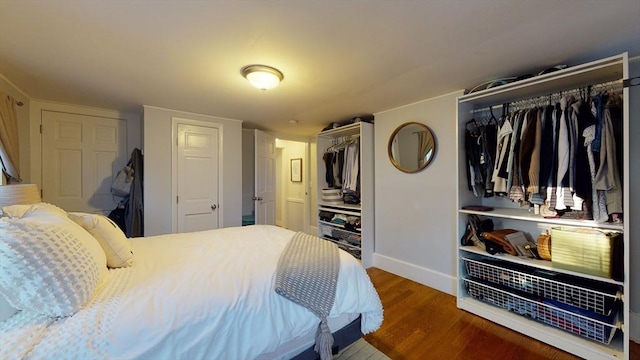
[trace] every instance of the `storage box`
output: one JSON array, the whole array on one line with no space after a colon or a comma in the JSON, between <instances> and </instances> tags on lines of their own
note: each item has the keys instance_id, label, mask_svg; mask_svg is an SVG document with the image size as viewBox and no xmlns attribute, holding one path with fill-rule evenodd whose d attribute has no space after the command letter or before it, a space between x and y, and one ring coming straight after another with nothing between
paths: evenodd
<instances>
[{"instance_id":1,"label":"storage box","mask_svg":"<svg viewBox=\"0 0 640 360\"><path fill-rule=\"evenodd\" d=\"M623 270L623 254L622 233L588 228L555 227L551 229L551 260L554 267L607 278L623 281L624 277Z\"/></svg>"},{"instance_id":2,"label":"storage box","mask_svg":"<svg viewBox=\"0 0 640 360\"><path fill-rule=\"evenodd\" d=\"M325 204L341 205L345 204L344 203L342 199L342 189L321 189L321 202Z\"/></svg>"}]
</instances>

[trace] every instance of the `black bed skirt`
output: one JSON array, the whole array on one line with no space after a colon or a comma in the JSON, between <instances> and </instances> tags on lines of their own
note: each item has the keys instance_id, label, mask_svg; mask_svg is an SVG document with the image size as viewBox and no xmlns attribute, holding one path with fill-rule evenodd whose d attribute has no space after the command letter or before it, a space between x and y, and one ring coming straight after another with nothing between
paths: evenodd
<instances>
[{"instance_id":1,"label":"black bed skirt","mask_svg":"<svg viewBox=\"0 0 640 360\"><path fill-rule=\"evenodd\" d=\"M359 339L364 335L361 332L361 315L359 317L344 327L333 333L334 341L332 351L334 355ZM319 359L319 354L313 350L314 344L306 350L292 358L292 360L315 360Z\"/></svg>"}]
</instances>

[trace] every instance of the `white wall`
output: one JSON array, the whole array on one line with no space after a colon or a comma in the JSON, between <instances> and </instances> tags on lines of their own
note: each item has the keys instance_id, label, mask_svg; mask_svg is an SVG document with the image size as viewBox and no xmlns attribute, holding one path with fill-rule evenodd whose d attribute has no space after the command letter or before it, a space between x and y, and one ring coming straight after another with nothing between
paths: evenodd
<instances>
[{"instance_id":1,"label":"white wall","mask_svg":"<svg viewBox=\"0 0 640 360\"><path fill-rule=\"evenodd\" d=\"M175 141L172 131L172 117L178 117L193 120L215 122L223 125L222 136L222 161L220 165L223 175L220 185L223 191L220 195L221 227L240 226L242 218L242 140L241 121L148 106L144 106L143 125L144 149L144 166L145 236L171 233L173 224L172 211L173 204L172 193L172 145Z\"/></svg>"},{"instance_id":2,"label":"white wall","mask_svg":"<svg viewBox=\"0 0 640 360\"><path fill-rule=\"evenodd\" d=\"M456 287L456 212L456 133L456 98L463 93L459 92L446 95L375 114L375 243L374 266L384 269L445 292L453 294ZM411 121L422 123L430 127L434 133L437 145L435 158L427 168L415 174L407 174L396 169L389 160L387 149L388 139L399 125Z\"/></svg>"}]
</instances>

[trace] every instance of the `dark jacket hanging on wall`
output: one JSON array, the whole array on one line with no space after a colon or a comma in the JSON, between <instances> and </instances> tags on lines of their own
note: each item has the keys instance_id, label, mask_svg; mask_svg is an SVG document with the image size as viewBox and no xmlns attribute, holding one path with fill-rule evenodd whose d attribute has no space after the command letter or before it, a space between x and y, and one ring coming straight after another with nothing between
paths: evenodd
<instances>
[{"instance_id":1,"label":"dark jacket hanging on wall","mask_svg":"<svg viewBox=\"0 0 640 360\"><path fill-rule=\"evenodd\" d=\"M143 213L144 209L143 202L143 155L140 149L137 148L132 151L131 158L132 166L134 170L134 178L128 200L125 206L125 219L126 237L139 237L144 236L144 218Z\"/></svg>"}]
</instances>

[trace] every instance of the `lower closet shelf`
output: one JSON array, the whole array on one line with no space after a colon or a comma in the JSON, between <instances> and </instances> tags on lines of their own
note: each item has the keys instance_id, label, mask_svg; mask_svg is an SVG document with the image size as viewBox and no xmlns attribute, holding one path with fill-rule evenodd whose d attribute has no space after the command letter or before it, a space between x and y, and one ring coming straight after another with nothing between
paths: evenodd
<instances>
[{"instance_id":1,"label":"lower closet shelf","mask_svg":"<svg viewBox=\"0 0 640 360\"><path fill-rule=\"evenodd\" d=\"M321 237L325 240L330 241L334 243L341 249L347 252L352 255L356 258L360 260L361 260L361 249L359 246L355 246L346 241L342 240L325 237Z\"/></svg>"},{"instance_id":2,"label":"lower closet shelf","mask_svg":"<svg viewBox=\"0 0 640 360\"><path fill-rule=\"evenodd\" d=\"M561 329L588 339L609 345L617 330L617 326L613 317L607 322L595 319L562 309L546 303L537 301L475 281L468 279L464 279L469 295L479 300L502 308L536 321Z\"/></svg>"}]
</instances>

